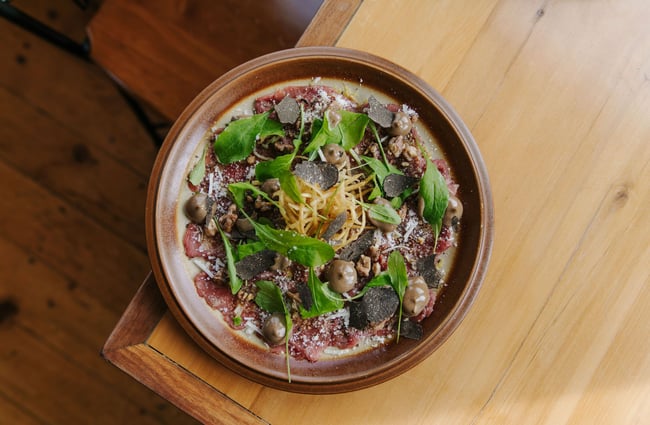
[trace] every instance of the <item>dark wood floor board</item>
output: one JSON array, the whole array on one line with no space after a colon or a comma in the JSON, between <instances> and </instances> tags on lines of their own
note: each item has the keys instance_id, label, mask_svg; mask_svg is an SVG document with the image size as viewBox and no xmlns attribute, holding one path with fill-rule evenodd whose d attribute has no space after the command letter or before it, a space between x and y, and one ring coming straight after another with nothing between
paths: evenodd
<instances>
[{"instance_id":1,"label":"dark wood floor board","mask_svg":"<svg viewBox=\"0 0 650 425\"><path fill-rule=\"evenodd\" d=\"M40 185L48 189L62 199L74 205L76 209L95 219L108 230L145 251L144 219L147 179L134 173L118 163L84 139L62 127L45 111L37 109L22 98L0 88L0 114L3 118L0 128L0 159L26 175L30 176Z\"/></svg>"},{"instance_id":2,"label":"dark wood floor board","mask_svg":"<svg viewBox=\"0 0 650 425\"><path fill-rule=\"evenodd\" d=\"M133 423L146 425L151 424L176 424L186 417L180 413L166 412L173 409L166 403L150 406L143 405L140 400L130 398L114 388L99 381L58 352L45 345L39 337L24 331L19 327L2 326L0 330L0 337L3 343L0 347L0 379L3 383L2 390L11 400L16 400L20 409L24 410L28 408L33 415L46 423L77 424L87 423L100 424Z\"/></svg>"},{"instance_id":3,"label":"dark wood floor board","mask_svg":"<svg viewBox=\"0 0 650 425\"><path fill-rule=\"evenodd\" d=\"M75 0L13 0L12 4L19 10L51 28L56 31L77 42L82 42L85 37L85 24L93 15L101 3L101 0L86 0L78 3L87 3L87 7L80 7Z\"/></svg>"},{"instance_id":4,"label":"dark wood floor board","mask_svg":"<svg viewBox=\"0 0 650 425\"><path fill-rule=\"evenodd\" d=\"M47 425L31 414L29 409L24 409L24 407L18 406L16 402L8 398L3 392L0 387L0 417L3 422L9 424L32 425Z\"/></svg>"},{"instance_id":5,"label":"dark wood floor board","mask_svg":"<svg viewBox=\"0 0 650 425\"><path fill-rule=\"evenodd\" d=\"M0 37L3 41L3 47L0 51L0 86L49 116L59 127L67 129L70 133L84 138L87 145L94 147L143 178L148 176L158 149L119 92L116 85L102 70L59 49L27 31L0 20Z\"/></svg>"},{"instance_id":6,"label":"dark wood floor board","mask_svg":"<svg viewBox=\"0 0 650 425\"><path fill-rule=\"evenodd\" d=\"M16 326L38 336L40 340L52 350L60 353L62 358L67 358L81 370L105 385L120 389L120 393L130 398L140 399L153 405L161 402L157 397L134 382L123 373L106 363L99 355L100 350L120 316L106 308L91 294L86 293L83 289L70 285L66 279L33 256L0 237L0 252L4 253L0 258L0 269L6 271L3 275L4 284L0 288L0 304L7 313L4 320L6 326Z\"/></svg>"},{"instance_id":7,"label":"dark wood floor board","mask_svg":"<svg viewBox=\"0 0 650 425\"><path fill-rule=\"evenodd\" d=\"M146 253L123 240L103 227L70 204L53 195L47 190L0 161L0 179L3 183L2 196L5 207L0 208L0 235L13 242L68 278L73 285L77 285L94 294L112 311L119 313L123 310L150 268L150 264Z\"/></svg>"},{"instance_id":8,"label":"dark wood floor board","mask_svg":"<svg viewBox=\"0 0 650 425\"><path fill-rule=\"evenodd\" d=\"M144 208L147 180L158 150L109 75L95 63L75 56L0 18L0 210L0 425L83 424L196 424L193 419L100 357L100 349L150 269L144 241ZM103 0L90 0L90 9L83 11L71 0L13 0L13 5L79 43L85 39L87 24ZM191 2L169 0L160 4L169 17L212 24L217 21L191 8ZM212 80L212 58L201 57L198 62L205 68L206 79L198 84L194 76L187 77L199 89ZM165 35L183 52L188 46L171 32ZM135 72L135 76L146 81L151 75ZM232 51L232 44L226 39L225 51ZM182 10L171 9L178 3ZM150 10L139 9L145 16ZM175 106L184 105L189 98Z\"/></svg>"},{"instance_id":9,"label":"dark wood floor board","mask_svg":"<svg viewBox=\"0 0 650 425\"><path fill-rule=\"evenodd\" d=\"M96 358L98 351L120 316L101 304L94 294L73 284L37 258L5 239L0 238L0 267L3 271L3 282L0 288L0 301L11 311L14 322L42 336L43 340L60 351L68 351L74 353L83 364Z\"/></svg>"}]
</instances>

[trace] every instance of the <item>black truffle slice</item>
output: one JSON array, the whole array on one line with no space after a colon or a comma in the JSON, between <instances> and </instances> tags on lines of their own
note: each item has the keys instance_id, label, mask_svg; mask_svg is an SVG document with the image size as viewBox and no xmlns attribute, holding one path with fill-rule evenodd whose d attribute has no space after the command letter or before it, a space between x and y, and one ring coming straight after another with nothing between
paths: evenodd
<instances>
[{"instance_id":1,"label":"black truffle slice","mask_svg":"<svg viewBox=\"0 0 650 425\"><path fill-rule=\"evenodd\" d=\"M307 310L310 310L313 304L313 301L310 289L306 284L299 284L296 288L302 304L303 308Z\"/></svg>"},{"instance_id":2,"label":"black truffle slice","mask_svg":"<svg viewBox=\"0 0 650 425\"><path fill-rule=\"evenodd\" d=\"M385 177L383 184L383 189L386 196L391 198L398 196L405 190L413 185L417 180L415 178L403 175L397 174L390 174Z\"/></svg>"},{"instance_id":3,"label":"black truffle slice","mask_svg":"<svg viewBox=\"0 0 650 425\"><path fill-rule=\"evenodd\" d=\"M346 261L356 261L374 242L374 231L366 231L354 241L341 250L339 254L339 258Z\"/></svg>"},{"instance_id":4,"label":"black truffle slice","mask_svg":"<svg viewBox=\"0 0 650 425\"><path fill-rule=\"evenodd\" d=\"M343 226L347 219L347 212L344 211L335 217L329 224L326 230L322 235L322 239L327 240L331 239Z\"/></svg>"},{"instance_id":5,"label":"black truffle slice","mask_svg":"<svg viewBox=\"0 0 650 425\"><path fill-rule=\"evenodd\" d=\"M440 288L442 277L441 272L436 269L435 264L435 254L425 257L419 258L416 262L416 268L418 272L426 282L428 287L436 289Z\"/></svg>"},{"instance_id":6,"label":"black truffle slice","mask_svg":"<svg viewBox=\"0 0 650 425\"><path fill-rule=\"evenodd\" d=\"M369 325L381 322L393 316L399 306L399 298L393 289L389 287L374 287L369 289L359 302L352 302L350 305L350 313L349 324L358 329L364 329Z\"/></svg>"},{"instance_id":7,"label":"black truffle slice","mask_svg":"<svg viewBox=\"0 0 650 425\"><path fill-rule=\"evenodd\" d=\"M320 162L304 161L296 165L294 172L295 175L305 181L312 184L317 184L321 186L321 189L326 190L328 189L338 182L339 172L336 166L328 163Z\"/></svg>"},{"instance_id":8,"label":"black truffle slice","mask_svg":"<svg viewBox=\"0 0 650 425\"><path fill-rule=\"evenodd\" d=\"M235 266L237 274L241 279L250 279L262 272L270 268L274 264L276 253L270 250L262 250L247 256L235 263Z\"/></svg>"},{"instance_id":9,"label":"black truffle slice","mask_svg":"<svg viewBox=\"0 0 650 425\"><path fill-rule=\"evenodd\" d=\"M275 110L278 116L279 121L284 124L290 124L295 123L298 118L300 114L300 108L298 102L294 99L288 96L287 96L275 106Z\"/></svg>"},{"instance_id":10,"label":"black truffle slice","mask_svg":"<svg viewBox=\"0 0 650 425\"><path fill-rule=\"evenodd\" d=\"M423 337L423 329L420 324L407 319L402 321L400 328L400 336L402 336L410 339L419 340Z\"/></svg>"},{"instance_id":11,"label":"black truffle slice","mask_svg":"<svg viewBox=\"0 0 650 425\"><path fill-rule=\"evenodd\" d=\"M381 104L374 96L370 96L368 100L369 107L368 110L368 117L373 121L382 127L385 128L391 127L394 117L394 113L387 109L385 105Z\"/></svg>"}]
</instances>

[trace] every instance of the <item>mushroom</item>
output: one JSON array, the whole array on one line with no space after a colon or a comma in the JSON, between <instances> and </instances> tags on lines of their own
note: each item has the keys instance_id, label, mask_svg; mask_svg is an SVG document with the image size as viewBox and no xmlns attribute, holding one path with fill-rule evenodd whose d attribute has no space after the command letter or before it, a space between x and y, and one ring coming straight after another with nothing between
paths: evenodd
<instances>
[{"instance_id":1,"label":"mushroom","mask_svg":"<svg viewBox=\"0 0 650 425\"><path fill-rule=\"evenodd\" d=\"M375 219L370 214L368 217L369 221L385 234L389 233L397 228L397 224L389 223ZM386 199L381 197L376 197L373 202L374 204L383 205L392 208L391 202Z\"/></svg>"},{"instance_id":2,"label":"mushroom","mask_svg":"<svg viewBox=\"0 0 650 425\"><path fill-rule=\"evenodd\" d=\"M455 225L459 221L462 216L463 212L463 206L460 200L456 196L450 195L448 201L448 203L443 220L443 224L450 226Z\"/></svg>"},{"instance_id":3,"label":"mushroom","mask_svg":"<svg viewBox=\"0 0 650 425\"><path fill-rule=\"evenodd\" d=\"M188 218L193 222L197 224L201 224L205 222L209 207L210 206L214 207L214 204L209 202L207 194L201 192L197 192L190 197L185 204L185 212Z\"/></svg>"},{"instance_id":4,"label":"mushroom","mask_svg":"<svg viewBox=\"0 0 650 425\"><path fill-rule=\"evenodd\" d=\"M275 312L268 317L265 321L262 328L262 334L264 338L269 344L273 346L282 343L287 335L287 328L285 318L283 314L278 312Z\"/></svg>"},{"instance_id":5,"label":"mushroom","mask_svg":"<svg viewBox=\"0 0 650 425\"><path fill-rule=\"evenodd\" d=\"M357 273L354 262L337 259L331 262L329 267L327 270L327 277L330 289L337 293L343 293L347 292L353 288L357 282Z\"/></svg>"},{"instance_id":6,"label":"mushroom","mask_svg":"<svg viewBox=\"0 0 650 425\"><path fill-rule=\"evenodd\" d=\"M337 167L339 170L346 166L348 162L348 158L346 153L344 149L339 145L334 143L330 143L323 146L322 151L325 157L325 161Z\"/></svg>"},{"instance_id":7,"label":"mushroom","mask_svg":"<svg viewBox=\"0 0 650 425\"><path fill-rule=\"evenodd\" d=\"M391 127L389 130L389 133L394 136L403 136L409 133L412 127L412 123L410 118L408 114L402 111L399 111L395 113Z\"/></svg>"},{"instance_id":8,"label":"mushroom","mask_svg":"<svg viewBox=\"0 0 650 425\"><path fill-rule=\"evenodd\" d=\"M424 310L430 299L429 289L425 281L421 276L418 276L410 279L404 293L402 309L405 316L410 317L417 316Z\"/></svg>"},{"instance_id":9,"label":"mushroom","mask_svg":"<svg viewBox=\"0 0 650 425\"><path fill-rule=\"evenodd\" d=\"M278 178L272 178L264 181L261 186L261 190L268 194L268 195L272 197L276 192L280 190L280 183Z\"/></svg>"},{"instance_id":10,"label":"mushroom","mask_svg":"<svg viewBox=\"0 0 650 425\"><path fill-rule=\"evenodd\" d=\"M247 218L238 218L235 223L235 225L238 231L242 233L246 233L254 231L254 229L253 225L249 219Z\"/></svg>"}]
</instances>

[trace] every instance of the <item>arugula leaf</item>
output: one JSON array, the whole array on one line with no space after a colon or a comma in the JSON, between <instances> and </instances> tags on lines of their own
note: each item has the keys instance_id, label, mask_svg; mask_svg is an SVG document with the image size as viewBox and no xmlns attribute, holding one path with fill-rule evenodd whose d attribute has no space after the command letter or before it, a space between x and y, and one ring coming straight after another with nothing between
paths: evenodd
<instances>
[{"instance_id":1,"label":"arugula leaf","mask_svg":"<svg viewBox=\"0 0 650 425\"><path fill-rule=\"evenodd\" d=\"M327 112L325 113L321 124L316 131L312 131L312 137L309 143L304 149L304 153L314 152L323 146L329 143L339 144L342 139L340 128L338 125L332 128L330 125Z\"/></svg>"},{"instance_id":2,"label":"arugula leaf","mask_svg":"<svg viewBox=\"0 0 650 425\"><path fill-rule=\"evenodd\" d=\"M367 126L370 120L366 114L352 112L341 110L339 112L341 116L341 120L337 126L340 128L342 139L340 143L345 150L348 151L357 145L363 138Z\"/></svg>"},{"instance_id":3,"label":"arugula leaf","mask_svg":"<svg viewBox=\"0 0 650 425\"><path fill-rule=\"evenodd\" d=\"M230 122L225 128L222 133L218 135L213 145L214 151L221 163L227 164L247 158L252 152L258 139L262 140L272 135L283 136L284 132L282 124L269 118L270 111Z\"/></svg>"},{"instance_id":4,"label":"arugula leaf","mask_svg":"<svg viewBox=\"0 0 650 425\"><path fill-rule=\"evenodd\" d=\"M329 288L328 284L321 281L315 274L313 267L310 267L307 285L311 293L312 304L309 310L305 309L301 304L300 309L300 314L302 318L310 318L341 309L344 305L344 300Z\"/></svg>"},{"instance_id":5,"label":"arugula leaf","mask_svg":"<svg viewBox=\"0 0 650 425\"><path fill-rule=\"evenodd\" d=\"M258 289L255 299L257 305L264 310L270 313L280 312L283 313L288 310L284 301L282 293L280 288L272 282L267 280L260 280L255 282Z\"/></svg>"},{"instance_id":6,"label":"arugula leaf","mask_svg":"<svg viewBox=\"0 0 650 425\"><path fill-rule=\"evenodd\" d=\"M355 300L364 296L366 292L370 289L374 287L391 286L391 282L390 277L387 272L383 272L376 275L369 281L366 284L355 296L349 298L349 300Z\"/></svg>"},{"instance_id":7,"label":"arugula leaf","mask_svg":"<svg viewBox=\"0 0 650 425\"><path fill-rule=\"evenodd\" d=\"M380 137L376 126L374 122L370 122L370 127L372 132L375 137L375 139L381 153L382 158L387 168L388 168L392 167L390 163L388 161L384 150L383 147L382 141ZM396 170L395 166L392 168ZM398 172L399 175L402 172Z\"/></svg>"},{"instance_id":8,"label":"arugula leaf","mask_svg":"<svg viewBox=\"0 0 650 425\"><path fill-rule=\"evenodd\" d=\"M238 246L237 249L238 257L238 261L248 256L256 253L266 248L262 242L258 241L243 243Z\"/></svg>"},{"instance_id":9,"label":"arugula leaf","mask_svg":"<svg viewBox=\"0 0 650 425\"><path fill-rule=\"evenodd\" d=\"M292 153L276 157L272 160L264 161L257 164L255 170L256 178L261 181L271 178L278 178L282 190L295 202L300 203L304 203L304 199L299 189L295 176L291 171L292 163L302 142L302 138L304 130L304 109L301 103L300 108L300 128L299 133L293 141L294 149Z\"/></svg>"},{"instance_id":10,"label":"arugula leaf","mask_svg":"<svg viewBox=\"0 0 650 425\"><path fill-rule=\"evenodd\" d=\"M449 194L447 186L444 178L435 165L428 159L426 161L427 164L425 172L420 181L420 185L419 194L422 198L424 202L423 217L433 228L436 239L440 233L442 226L442 222L448 202Z\"/></svg>"},{"instance_id":11,"label":"arugula leaf","mask_svg":"<svg viewBox=\"0 0 650 425\"><path fill-rule=\"evenodd\" d=\"M275 229L267 225L261 224L251 220L256 232L257 237L261 240L268 249L278 252L290 259L306 266L315 267L325 264L333 258L335 253L333 248L329 244L318 239L313 238L291 231Z\"/></svg>"},{"instance_id":12,"label":"arugula leaf","mask_svg":"<svg viewBox=\"0 0 650 425\"><path fill-rule=\"evenodd\" d=\"M387 223L392 224L401 224L401 218L397 212L390 206L382 204L364 204L368 206L368 212L370 217L376 220Z\"/></svg>"},{"instance_id":13,"label":"arugula leaf","mask_svg":"<svg viewBox=\"0 0 650 425\"><path fill-rule=\"evenodd\" d=\"M304 203L304 199L298 185L295 175L290 171L286 171L279 175L279 181L281 189L296 203Z\"/></svg>"},{"instance_id":14,"label":"arugula leaf","mask_svg":"<svg viewBox=\"0 0 650 425\"><path fill-rule=\"evenodd\" d=\"M226 256L228 273L229 277L229 284L233 295L237 293L241 288L243 284L242 280L238 277L236 273L235 262L236 262L235 253L229 239L225 234L219 226L218 228L224 245Z\"/></svg>"},{"instance_id":15,"label":"arugula leaf","mask_svg":"<svg viewBox=\"0 0 650 425\"><path fill-rule=\"evenodd\" d=\"M370 204L359 201L355 201L360 205L368 211L370 217L376 220L387 223L392 224L401 224L401 218L395 209L391 205L383 204L384 203Z\"/></svg>"},{"instance_id":16,"label":"arugula leaf","mask_svg":"<svg viewBox=\"0 0 650 425\"><path fill-rule=\"evenodd\" d=\"M370 120L366 114L352 112L344 110L337 111L341 118L336 126L331 127L327 113L324 114L323 122L316 132L312 134L312 138L310 142L304 150L305 154L316 151L323 146L329 143L339 144L347 151L353 148L362 140L367 126Z\"/></svg>"},{"instance_id":17,"label":"arugula leaf","mask_svg":"<svg viewBox=\"0 0 650 425\"><path fill-rule=\"evenodd\" d=\"M363 156L359 156L365 164L373 171L377 177L380 184L383 184L384 179L391 174L396 174L403 175L403 172L391 164L383 162L373 157Z\"/></svg>"},{"instance_id":18,"label":"arugula leaf","mask_svg":"<svg viewBox=\"0 0 650 425\"><path fill-rule=\"evenodd\" d=\"M271 160L261 162L257 164L255 170L256 178L261 181L273 178L279 179L281 189L295 202L304 204L304 200L298 187L296 179L294 175L291 171L291 166L296 154L295 149L293 153L279 156Z\"/></svg>"},{"instance_id":19,"label":"arugula leaf","mask_svg":"<svg viewBox=\"0 0 650 425\"><path fill-rule=\"evenodd\" d=\"M408 277L404 259L401 253L397 250L393 250L389 256L388 261L388 266L387 270L390 278L390 284L398 295L399 301L398 323L397 336L396 341L399 342L399 337L402 318L402 309L404 293L408 284Z\"/></svg>"},{"instance_id":20,"label":"arugula leaf","mask_svg":"<svg viewBox=\"0 0 650 425\"><path fill-rule=\"evenodd\" d=\"M373 180L374 186L371 191L368 195L368 200L372 201L374 199L382 196L382 191L378 182L377 181L376 175L373 175Z\"/></svg>"},{"instance_id":21,"label":"arugula leaf","mask_svg":"<svg viewBox=\"0 0 650 425\"><path fill-rule=\"evenodd\" d=\"M244 211L244 202L247 191L251 191L255 196L261 196L282 211L282 207L265 192L256 186L251 183L242 181L243 182L238 182L229 184L228 187L229 192L232 194L234 202L240 210Z\"/></svg>"},{"instance_id":22,"label":"arugula leaf","mask_svg":"<svg viewBox=\"0 0 650 425\"><path fill-rule=\"evenodd\" d=\"M258 180L263 181L272 178L279 178L280 174L288 170L290 170L292 162L295 156L296 155L292 153L279 156L271 160L263 161L258 163L255 168L255 175Z\"/></svg>"},{"instance_id":23,"label":"arugula leaf","mask_svg":"<svg viewBox=\"0 0 650 425\"><path fill-rule=\"evenodd\" d=\"M406 189L399 195L391 199L391 206L396 210L400 208L403 204L406 199L415 191L415 187L410 187Z\"/></svg>"},{"instance_id":24,"label":"arugula leaf","mask_svg":"<svg viewBox=\"0 0 650 425\"><path fill-rule=\"evenodd\" d=\"M194 186L198 186L204 178L206 169L205 168L205 163L207 151L208 146L206 145L204 149L201 157L190 172L188 178L189 182Z\"/></svg>"},{"instance_id":25,"label":"arugula leaf","mask_svg":"<svg viewBox=\"0 0 650 425\"><path fill-rule=\"evenodd\" d=\"M255 283L258 288L258 292L255 298L255 301L258 306L264 310L271 313L279 312L284 314L286 326L285 345L285 354L288 378L288 382L291 382L289 345L289 342L292 331L293 325L290 312L285 302L280 288L270 281L264 280L256 281Z\"/></svg>"}]
</instances>

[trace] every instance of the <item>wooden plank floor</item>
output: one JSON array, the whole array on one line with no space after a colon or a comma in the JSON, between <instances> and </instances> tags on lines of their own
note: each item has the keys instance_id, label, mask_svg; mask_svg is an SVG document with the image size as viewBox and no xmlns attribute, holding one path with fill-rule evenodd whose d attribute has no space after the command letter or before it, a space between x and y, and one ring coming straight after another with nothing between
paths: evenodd
<instances>
[{"instance_id":1,"label":"wooden plank floor","mask_svg":"<svg viewBox=\"0 0 650 425\"><path fill-rule=\"evenodd\" d=\"M75 57L0 18L0 205L0 424L174 424L195 423L192 419L99 357L100 349L148 270L143 221L147 179L156 154L156 148L111 81L97 66ZM83 39L85 25L93 10L82 11L71 1L50 2L33 0L12 3L77 40Z\"/></svg>"}]
</instances>

